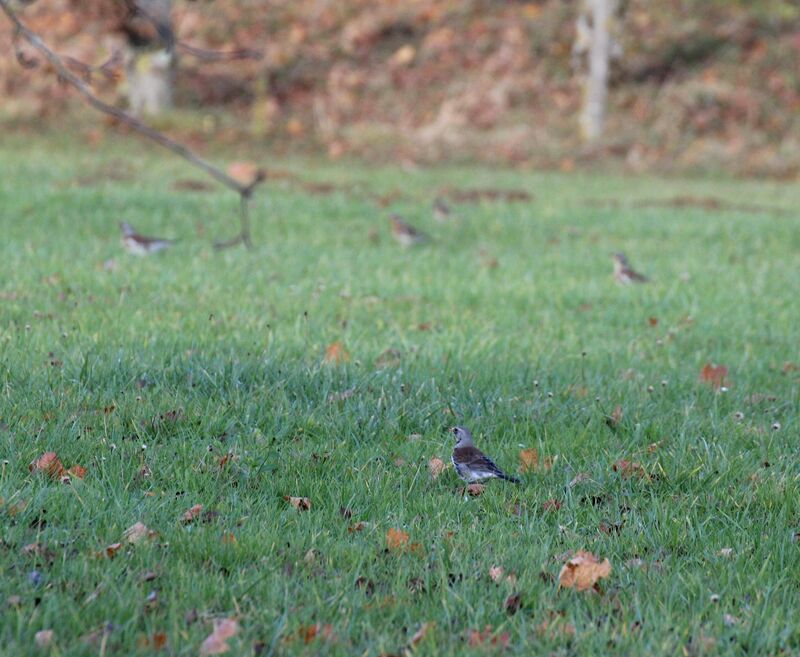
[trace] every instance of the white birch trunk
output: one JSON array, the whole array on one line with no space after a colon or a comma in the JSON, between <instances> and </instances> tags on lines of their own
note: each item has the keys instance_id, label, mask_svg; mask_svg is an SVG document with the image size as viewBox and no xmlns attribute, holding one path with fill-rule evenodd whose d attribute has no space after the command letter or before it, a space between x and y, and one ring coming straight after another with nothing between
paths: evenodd
<instances>
[{"instance_id":1,"label":"white birch trunk","mask_svg":"<svg viewBox=\"0 0 800 657\"><path fill-rule=\"evenodd\" d=\"M126 70L130 110L136 116L161 114L173 106L173 92L176 60L171 37L172 26L171 19L171 0L137 0L136 4L146 15L145 20L151 20L159 26L159 37L149 44L130 44L126 59Z\"/></svg>"}]
</instances>

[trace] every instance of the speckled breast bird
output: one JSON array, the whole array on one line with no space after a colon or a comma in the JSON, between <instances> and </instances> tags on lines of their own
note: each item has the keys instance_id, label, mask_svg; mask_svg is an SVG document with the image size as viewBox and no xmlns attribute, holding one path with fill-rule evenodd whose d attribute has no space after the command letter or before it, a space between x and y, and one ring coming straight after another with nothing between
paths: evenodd
<instances>
[{"instance_id":1,"label":"speckled breast bird","mask_svg":"<svg viewBox=\"0 0 800 657\"><path fill-rule=\"evenodd\" d=\"M475 447L471 432L464 427L457 426L450 429L455 438L456 442L451 458L456 472L461 479L467 483L474 483L493 478L497 478L516 483L520 483L519 479L506 474L488 457Z\"/></svg>"},{"instance_id":2,"label":"speckled breast bird","mask_svg":"<svg viewBox=\"0 0 800 657\"><path fill-rule=\"evenodd\" d=\"M622 284L629 284L633 282L640 283L648 282L648 278L634 270L630 265L624 253L618 252L611 255L614 265L614 277L616 281Z\"/></svg>"},{"instance_id":3,"label":"speckled breast bird","mask_svg":"<svg viewBox=\"0 0 800 657\"><path fill-rule=\"evenodd\" d=\"M133 227L127 222L120 222L120 228L122 235L122 243L124 248L131 254L141 256L148 255L165 250L173 246L173 240L143 236L137 233Z\"/></svg>"},{"instance_id":4,"label":"speckled breast bird","mask_svg":"<svg viewBox=\"0 0 800 657\"><path fill-rule=\"evenodd\" d=\"M389 216L392 236L400 245L407 248L427 242L429 239L425 233L414 227L405 221L397 214L393 214Z\"/></svg>"}]
</instances>

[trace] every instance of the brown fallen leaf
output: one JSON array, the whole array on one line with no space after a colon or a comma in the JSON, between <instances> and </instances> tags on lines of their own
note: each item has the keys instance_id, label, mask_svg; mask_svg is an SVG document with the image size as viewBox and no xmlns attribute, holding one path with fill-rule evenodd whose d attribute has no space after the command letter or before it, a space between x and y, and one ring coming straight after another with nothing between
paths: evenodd
<instances>
[{"instance_id":1,"label":"brown fallen leaf","mask_svg":"<svg viewBox=\"0 0 800 657\"><path fill-rule=\"evenodd\" d=\"M705 383L707 383L716 389L718 389L725 385L728 374L728 369L726 366L722 365L715 366L708 362L702 369L700 375L700 380Z\"/></svg>"},{"instance_id":2,"label":"brown fallen leaf","mask_svg":"<svg viewBox=\"0 0 800 657\"><path fill-rule=\"evenodd\" d=\"M606 417L606 423L611 429L615 429L618 427L623 416L623 410L621 406L617 405L614 411L610 415Z\"/></svg>"},{"instance_id":3,"label":"brown fallen leaf","mask_svg":"<svg viewBox=\"0 0 800 657\"><path fill-rule=\"evenodd\" d=\"M55 452L44 452L40 457L29 464L29 472L36 473L42 472L54 479L58 479L62 477L65 471L62 463Z\"/></svg>"},{"instance_id":4,"label":"brown fallen leaf","mask_svg":"<svg viewBox=\"0 0 800 657\"><path fill-rule=\"evenodd\" d=\"M501 634L496 634L490 625L486 625L483 631L474 629L467 630L467 639L469 647L476 647L484 645L500 646L504 648L507 647L510 641L510 635L507 631Z\"/></svg>"},{"instance_id":5,"label":"brown fallen leaf","mask_svg":"<svg viewBox=\"0 0 800 657\"><path fill-rule=\"evenodd\" d=\"M359 521L354 524L348 527L348 533L360 532L367 527L367 522Z\"/></svg>"},{"instance_id":6,"label":"brown fallen leaf","mask_svg":"<svg viewBox=\"0 0 800 657\"><path fill-rule=\"evenodd\" d=\"M506 611L509 615L513 615L520 609L521 605L521 593L514 593L507 597L504 603L504 607Z\"/></svg>"},{"instance_id":7,"label":"brown fallen leaf","mask_svg":"<svg viewBox=\"0 0 800 657\"><path fill-rule=\"evenodd\" d=\"M640 463L629 461L624 459L620 459L611 466L614 472L619 472L624 479L629 479L634 477L641 479L649 480L650 478L644 467Z\"/></svg>"},{"instance_id":8,"label":"brown fallen leaf","mask_svg":"<svg viewBox=\"0 0 800 657\"><path fill-rule=\"evenodd\" d=\"M539 463L539 458L537 450L533 448L524 449L519 452L520 464L519 472L524 473L535 470Z\"/></svg>"},{"instance_id":9,"label":"brown fallen leaf","mask_svg":"<svg viewBox=\"0 0 800 657\"><path fill-rule=\"evenodd\" d=\"M165 632L155 632L151 638L151 643L152 647L156 650L160 650L166 647L167 643L167 636Z\"/></svg>"},{"instance_id":10,"label":"brown fallen leaf","mask_svg":"<svg viewBox=\"0 0 800 657\"><path fill-rule=\"evenodd\" d=\"M504 571L502 567L498 566L492 566L489 570L489 576L494 582L498 582L502 579Z\"/></svg>"},{"instance_id":11,"label":"brown fallen leaf","mask_svg":"<svg viewBox=\"0 0 800 657\"><path fill-rule=\"evenodd\" d=\"M415 646L421 642L425 637L429 631L431 629L435 626L435 622L424 622L411 638L410 643L411 646Z\"/></svg>"},{"instance_id":12,"label":"brown fallen leaf","mask_svg":"<svg viewBox=\"0 0 800 657\"><path fill-rule=\"evenodd\" d=\"M546 500L543 504L543 510L547 512L553 512L557 511L561 508L562 504L559 500L553 498Z\"/></svg>"},{"instance_id":13,"label":"brown fallen leaf","mask_svg":"<svg viewBox=\"0 0 800 657\"><path fill-rule=\"evenodd\" d=\"M54 635L53 630L41 630L36 633L34 638L36 646L41 649L48 648L53 643Z\"/></svg>"},{"instance_id":14,"label":"brown fallen leaf","mask_svg":"<svg viewBox=\"0 0 800 657\"><path fill-rule=\"evenodd\" d=\"M108 545L105 549L105 554L109 559L113 559L122 546L122 544L118 542Z\"/></svg>"},{"instance_id":15,"label":"brown fallen leaf","mask_svg":"<svg viewBox=\"0 0 800 657\"><path fill-rule=\"evenodd\" d=\"M196 504L186 511L184 513L182 516L182 521L185 523L192 523L201 513L204 506L200 504Z\"/></svg>"},{"instance_id":16,"label":"brown fallen leaf","mask_svg":"<svg viewBox=\"0 0 800 657\"><path fill-rule=\"evenodd\" d=\"M147 538L155 535L155 533L150 530L142 522L136 522L135 524L126 529L123 535L124 540L129 543L134 544L138 543Z\"/></svg>"},{"instance_id":17,"label":"brown fallen leaf","mask_svg":"<svg viewBox=\"0 0 800 657\"><path fill-rule=\"evenodd\" d=\"M581 550L565 563L559 574L559 587L572 588L582 591L589 589L595 586L599 579L609 577L612 570L610 562L606 558L601 562L590 552Z\"/></svg>"},{"instance_id":18,"label":"brown fallen leaf","mask_svg":"<svg viewBox=\"0 0 800 657\"><path fill-rule=\"evenodd\" d=\"M429 459L428 468L432 479L436 480L441 474L447 466L444 461L437 457Z\"/></svg>"},{"instance_id":19,"label":"brown fallen leaf","mask_svg":"<svg viewBox=\"0 0 800 657\"><path fill-rule=\"evenodd\" d=\"M465 491L471 496L477 497L483 494L486 488L485 485L478 483L467 484Z\"/></svg>"},{"instance_id":20,"label":"brown fallen leaf","mask_svg":"<svg viewBox=\"0 0 800 657\"><path fill-rule=\"evenodd\" d=\"M648 320L648 325L651 327L655 327L658 325L659 321L657 317L649 317Z\"/></svg>"},{"instance_id":21,"label":"brown fallen leaf","mask_svg":"<svg viewBox=\"0 0 800 657\"><path fill-rule=\"evenodd\" d=\"M401 529L390 528L386 534L386 542L389 550L398 550L406 546L409 540L409 535Z\"/></svg>"},{"instance_id":22,"label":"brown fallen leaf","mask_svg":"<svg viewBox=\"0 0 800 657\"><path fill-rule=\"evenodd\" d=\"M225 653L231 649L226 641L236 635L239 629L238 623L235 619L229 618L215 621L213 631L203 642L200 647L200 657L205 657L209 655L215 655Z\"/></svg>"},{"instance_id":23,"label":"brown fallen leaf","mask_svg":"<svg viewBox=\"0 0 800 657\"><path fill-rule=\"evenodd\" d=\"M293 507L298 510L305 511L310 510L311 506L311 502L309 498L305 497L284 496L284 499Z\"/></svg>"},{"instance_id":24,"label":"brown fallen leaf","mask_svg":"<svg viewBox=\"0 0 800 657\"><path fill-rule=\"evenodd\" d=\"M344 363L350 361L350 355L345 348L341 341L335 341L328 346L325 351L324 360L327 363Z\"/></svg>"}]
</instances>

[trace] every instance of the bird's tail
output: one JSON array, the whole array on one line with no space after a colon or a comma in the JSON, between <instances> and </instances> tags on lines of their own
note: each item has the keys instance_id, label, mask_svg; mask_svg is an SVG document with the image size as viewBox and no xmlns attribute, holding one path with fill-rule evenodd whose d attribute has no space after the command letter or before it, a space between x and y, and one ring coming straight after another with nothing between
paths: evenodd
<instances>
[{"instance_id":1,"label":"bird's tail","mask_svg":"<svg viewBox=\"0 0 800 657\"><path fill-rule=\"evenodd\" d=\"M507 475L503 472L500 476L501 479L517 484L521 483L521 479L511 476Z\"/></svg>"}]
</instances>

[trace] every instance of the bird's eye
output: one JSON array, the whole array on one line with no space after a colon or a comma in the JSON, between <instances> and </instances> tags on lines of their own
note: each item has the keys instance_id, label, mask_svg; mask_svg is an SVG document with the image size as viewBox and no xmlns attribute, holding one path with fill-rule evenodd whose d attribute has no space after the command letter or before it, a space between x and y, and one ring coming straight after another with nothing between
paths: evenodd
<instances>
[{"instance_id":1,"label":"bird's eye","mask_svg":"<svg viewBox=\"0 0 800 657\"><path fill-rule=\"evenodd\" d=\"M452 429L452 433L457 436L459 431L457 427Z\"/></svg>"}]
</instances>

